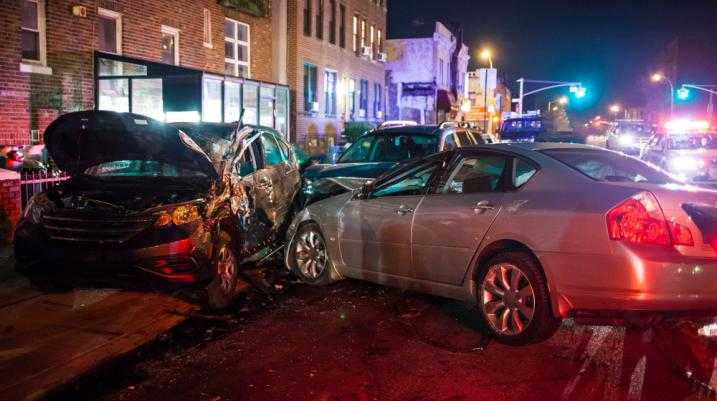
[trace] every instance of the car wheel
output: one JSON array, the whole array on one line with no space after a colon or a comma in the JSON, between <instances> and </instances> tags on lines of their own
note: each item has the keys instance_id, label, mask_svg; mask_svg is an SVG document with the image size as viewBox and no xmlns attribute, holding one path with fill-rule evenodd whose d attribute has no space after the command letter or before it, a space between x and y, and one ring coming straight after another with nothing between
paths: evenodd
<instances>
[{"instance_id":1,"label":"car wheel","mask_svg":"<svg viewBox=\"0 0 717 401\"><path fill-rule=\"evenodd\" d=\"M301 226L295 235L294 239L291 243L291 250L290 260L292 264L292 270L303 282L320 285L330 283L334 281L335 277L324 237L318 225L314 223L309 223Z\"/></svg>"},{"instance_id":2,"label":"car wheel","mask_svg":"<svg viewBox=\"0 0 717 401\"><path fill-rule=\"evenodd\" d=\"M512 345L521 345L543 341L551 336L559 326L560 320L555 318L552 313L546 281L533 257L525 253L517 252L507 252L498 255L489 260L478 279L478 302L481 315L489 331L500 342Z\"/></svg>"},{"instance_id":3,"label":"car wheel","mask_svg":"<svg viewBox=\"0 0 717 401\"><path fill-rule=\"evenodd\" d=\"M237 260L234 252L231 248L231 245L227 243L220 246L212 263L213 275L212 280L206 288L206 303L212 309L222 309L228 307L236 297L238 278Z\"/></svg>"}]
</instances>

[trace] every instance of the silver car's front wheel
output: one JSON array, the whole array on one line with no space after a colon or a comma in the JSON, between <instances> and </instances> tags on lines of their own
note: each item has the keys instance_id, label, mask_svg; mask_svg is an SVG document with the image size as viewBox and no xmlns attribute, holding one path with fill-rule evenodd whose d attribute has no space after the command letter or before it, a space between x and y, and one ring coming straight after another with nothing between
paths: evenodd
<instances>
[{"instance_id":1,"label":"silver car's front wheel","mask_svg":"<svg viewBox=\"0 0 717 401\"><path fill-rule=\"evenodd\" d=\"M314 223L310 223L302 226L295 235L291 248L291 256L292 268L302 281L314 284L325 284L332 281L331 264L325 240L319 227Z\"/></svg>"},{"instance_id":2,"label":"silver car's front wheel","mask_svg":"<svg viewBox=\"0 0 717 401\"><path fill-rule=\"evenodd\" d=\"M509 335L520 335L532 321L535 310L535 296L533 288L525 274L514 265L507 263L500 263L489 267L481 286L481 298L483 310L488 322L493 330Z\"/></svg>"}]
</instances>

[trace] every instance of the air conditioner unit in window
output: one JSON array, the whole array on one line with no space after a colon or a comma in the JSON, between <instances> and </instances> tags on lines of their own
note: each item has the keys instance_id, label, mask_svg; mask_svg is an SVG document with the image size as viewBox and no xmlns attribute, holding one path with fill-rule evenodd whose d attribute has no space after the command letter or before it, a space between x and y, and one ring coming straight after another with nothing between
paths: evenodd
<instances>
[{"instance_id":1,"label":"air conditioner unit in window","mask_svg":"<svg viewBox=\"0 0 717 401\"><path fill-rule=\"evenodd\" d=\"M361 56L371 58L372 54L372 48L369 46L363 46L361 49Z\"/></svg>"},{"instance_id":2,"label":"air conditioner unit in window","mask_svg":"<svg viewBox=\"0 0 717 401\"><path fill-rule=\"evenodd\" d=\"M360 109L359 108L358 113L359 118L365 118L366 116L366 110L364 109Z\"/></svg>"},{"instance_id":3,"label":"air conditioner unit in window","mask_svg":"<svg viewBox=\"0 0 717 401\"><path fill-rule=\"evenodd\" d=\"M376 59L381 62L385 62L387 61L387 57L386 53L380 52L381 53L377 53L377 55Z\"/></svg>"},{"instance_id":4,"label":"air conditioner unit in window","mask_svg":"<svg viewBox=\"0 0 717 401\"><path fill-rule=\"evenodd\" d=\"M317 102L312 102L311 105L311 111L314 112L318 112L319 110L319 103Z\"/></svg>"}]
</instances>

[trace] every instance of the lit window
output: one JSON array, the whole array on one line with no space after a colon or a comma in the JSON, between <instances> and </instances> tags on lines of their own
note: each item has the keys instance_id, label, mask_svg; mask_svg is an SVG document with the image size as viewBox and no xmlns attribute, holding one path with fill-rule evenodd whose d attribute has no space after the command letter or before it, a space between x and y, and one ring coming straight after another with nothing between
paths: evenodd
<instances>
[{"instance_id":1,"label":"lit window","mask_svg":"<svg viewBox=\"0 0 717 401\"><path fill-rule=\"evenodd\" d=\"M122 54L122 25L121 14L107 9L99 8L98 11L98 28L99 50L104 52L118 54Z\"/></svg>"},{"instance_id":2,"label":"lit window","mask_svg":"<svg viewBox=\"0 0 717 401\"><path fill-rule=\"evenodd\" d=\"M222 118L222 81L218 79L214 79L206 77L203 79L202 98L202 121L207 122L221 122Z\"/></svg>"},{"instance_id":3,"label":"lit window","mask_svg":"<svg viewBox=\"0 0 717 401\"><path fill-rule=\"evenodd\" d=\"M203 44L205 47L212 48L212 41L211 18L211 13L209 9L205 8L203 11Z\"/></svg>"},{"instance_id":4,"label":"lit window","mask_svg":"<svg viewBox=\"0 0 717 401\"><path fill-rule=\"evenodd\" d=\"M360 34L361 32L360 39L360 45L362 49L365 45L366 41L366 20L361 20L361 25Z\"/></svg>"},{"instance_id":5,"label":"lit window","mask_svg":"<svg viewBox=\"0 0 717 401\"><path fill-rule=\"evenodd\" d=\"M325 114L328 116L335 116L337 111L337 72L335 71L326 70L324 74L324 86L325 108Z\"/></svg>"},{"instance_id":6,"label":"lit window","mask_svg":"<svg viewBox=\"0 0 717 401\"><path fill-rule=\"evenodd\" d=\"M378 29L377 32L377 42L378 52L383 52L382 29Z\"/></svg>"},{"instance_id":7,"label":"lit window","mask_svg":"<svg viewBox=\"0 0 717 401\"><path fill-rule=\"evenodd\" d=\"M250 25L226 18L225 23L225 74L249 78L250 76Z\"/></svg>"},{"instance_id":8,"label":"lit window","mask_svg":"<svg viewBox=\"0 0 717 401\"><path fill-rule=\"evenodd\" d=\"M358 51L358 18L357 16L353 16L352 23L352 49L355 53L356 52Z\"/></svg>"},{"instance_id":9,"label":"lit window","mask_svg":"<svg viewBox=\"0 0 717 401\"><path fill-rule=\"evenodd\" d=\"M304 67L304 75L303 80L304 86L303 90L304 98L304 111L308 112L312 112L316 111L314 105L317 101L317 67L314 65L305 62Z\"/></svg>"},{"instance_id":10,"label":"lit window","mask_svg":"<svg viewBox=\"0 0 717 401\"><path fill-rule=\"evenodd\" d=\"M375 50L374 33L375 29L374 25L371 25L369 29L369 41L371 49L371 57L374 58L375 56Z\"/></svg>"},{"instance_id":11,"label":"lit window","mask_svg":"<svg viewBox=\"0 0 717 401\"><path fill-rule=\"evenodd\" d=\"M161 28L162 35L161 40L161 62L169 64L179 65L179 30L175 28L163 25Z\"/></svg>"}]
</instances>

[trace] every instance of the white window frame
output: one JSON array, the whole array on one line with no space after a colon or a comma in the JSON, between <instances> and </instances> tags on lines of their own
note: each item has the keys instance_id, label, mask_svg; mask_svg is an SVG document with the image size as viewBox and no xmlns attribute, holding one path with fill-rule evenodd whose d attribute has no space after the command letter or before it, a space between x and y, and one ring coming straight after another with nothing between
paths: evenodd
<instances>
[{"instance_id":1,"label":"white window frame","mask_svg":"<svg viewBox=\"0 0 717 401\"><path fill-rule=\"evenodd\" d=\"M224 41L232 44L234 48L234 52L235 58L229 58L225 56L225 63L233 64L234 68L233 75L238 76L238 70L239 66L245 66L247 70L247 74L246 78L251 78L251 34L250 25L230 18L225 18L225 20L235 24L235 37L233 38L226 36L226 31L224 34ZM247 52L247 61L238 60L238 49L239 45L246 46ZM247 36L246 41L239 40L239 25L246 27Z\"/></svg>"},{"instance_id":2,"label":"white window frame","mask_svg":"<svg viewBox=\"0 0 717 401\"><path fill-rule=\"evenodd\" d=\"M176 28L170 26L162 25L161 28L161 33L164 34L173 35L175 38L174 61L174 65L179 65L180 61L179 52L180 54L180 30Z\"/></svg>"},{"instance_id":3,"label":"white window frame","mask_svg":"<svg viewBox=\"0 0 717 401\"><path fill-rule=\"evenodd\" d=\"M52 75L52 69L47 66L46 35L46 8L45 0L26 0L37 4L37 11L38 25L37 29L38 35L39 60L31 59L22 59L20 65L20 72L35 73L39 74Z\"/></svg>"},{"instance_id":4,"label":"white window frame","mask_svg":"<svg viewBox=\"0 0 717 401\"><path fill-rule=\"evenodd\" d=\"M324 89L323 94L325 104L324 107L324 112L325 116L330 117L335 117L339 114L338 101L339 89L338 91L339 83L339 76L338 71L328 68L324 68ZM326 114L326 108L328 105L326 97L326 94L329 93L328 76L329 74L333 74L334 81L333 92L333 114Z\"/></svg>"},{"instance_id":5,"label":"white window frame","mask_svg":"<svg viewBox=\"0 0 717 401\"><path fill-rule=\"evenodd\" d=\"M207 8L203 8L203 46L211 49L213 48L212 37L212 30L211 11Z\"/></svg>"},{"instance_id":6,"label":"white window frame","mask_svg":"<svg viewBox=\"0 0 717 401\"><path fill-rule=\"evenodd\" d=\"M122 55L122 14L115 11L110 10L99 7L97 13L99 17L110 19L114 19L115 23L116 46L117 52L113 53L114 54Z\"/></svg>"}]
</instances>

